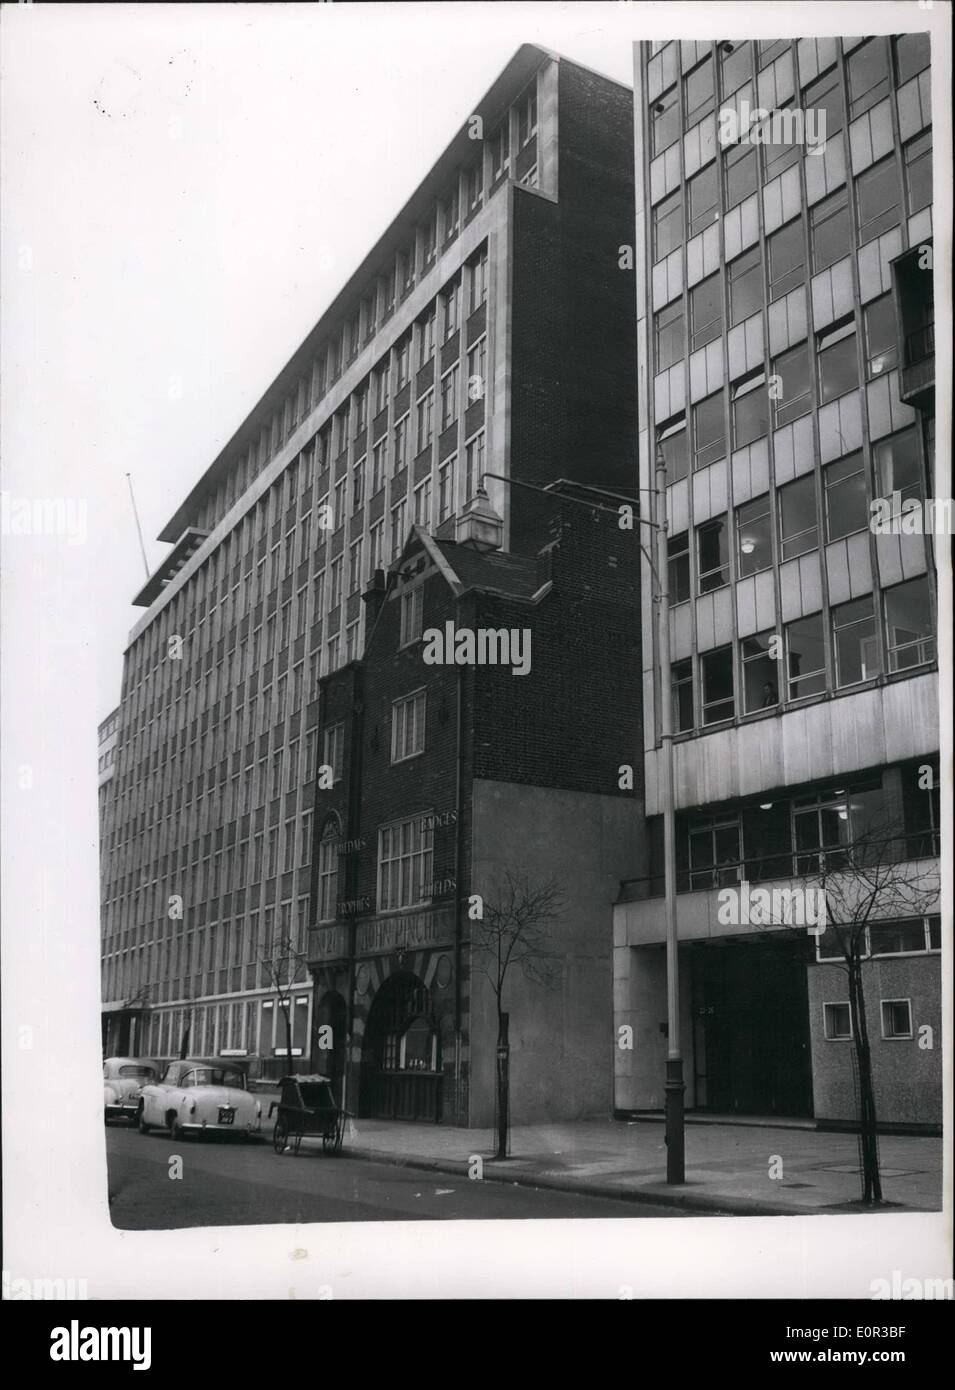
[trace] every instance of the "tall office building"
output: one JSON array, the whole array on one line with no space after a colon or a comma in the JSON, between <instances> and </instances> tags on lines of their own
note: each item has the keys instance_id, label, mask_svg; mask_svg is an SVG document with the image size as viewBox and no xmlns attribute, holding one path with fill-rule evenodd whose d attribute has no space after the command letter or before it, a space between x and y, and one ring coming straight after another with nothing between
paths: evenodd
<instances>
[{"instance_id":1,"label":"tall office building","mask_svg":"<svg viewBox=\"0 0 955 1390\"><path fill-rule=\"evenodd\" d=\"M928 34L635 45L636 241L640 484L652 488L659 450L666 464L672 689L662 691L651 605L644 603L644 714L647 808L655 879L626 882L616 912L617 1023L634 1028L634 1047L616 1052L618 1110L644 1110L662 1105L667 1019L662 882L660 700L672 705L682 1037L688 1105L714 1111L809 1116L836 1123L858 1114L847 984L831 934L727 923L719 890L742 883L794 887L820 871L848 871L880 854L910 867L913 885L938 882L939 741L934 538L894 524L882 535L869 526L872 500L885 497L895 521L933 491L932 144ZM886 1124L937 1125L941 1115L939 907L923 893L914 911L885 898L868 926L863 977L879 1119Z\"/></svg>"},{"instance_id":2,"label":"tall office building","mask_svg":"<svg viewBox=\"0 0 955 1390\"><path fill-rule=\"evenodd\" d=\"M176 1056L185 1039L191 1051L244 1056L272 1075L287 1068L289 1048L263 943L292 940L304 957L313 913L309 893L320 681L364 650L362 590L399 556L414 525L448 537L486 474L490 502L503 520L503 548L532 555L542 542L533 499L510 481L545 483L561 478L629 490L635 473L633 277L620 264L634 224L631 90L536 47L524 46L512 59L298 350L266 390L159 535L173 548L133 601L146 610L131 632L125 659L114 787L104 828L103 1011L128 1017L127 1045L145 1053ZM293 978L293 1058L308 1054L313 1023L311 978L300 962Z\"/></svg>"}]
</instances>

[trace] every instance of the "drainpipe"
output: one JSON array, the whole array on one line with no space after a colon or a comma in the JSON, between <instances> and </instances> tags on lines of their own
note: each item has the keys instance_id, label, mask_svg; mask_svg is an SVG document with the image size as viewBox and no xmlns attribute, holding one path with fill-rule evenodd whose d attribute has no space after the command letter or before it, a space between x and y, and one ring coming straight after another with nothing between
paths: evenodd
<instances>
[{"instance_id":1,"label":"drainpipe","mask_svg":"<svg viewBox=\"0 0 955 1390\"><path fill-rule=\"evenodd\" d=\"M456 1118L462 1124L461 1103L462 1032L462 992L461 971L462 961L464 862L464 727L464 683L466 667L461 665L457 670L456 696L455 851L455 896L454 985L455 993L454 1006L455 1050L454 1070L455 1080ZM460 599L455 602L455 626L457 629L460 612Z\"/></svg>"}]
</instances>

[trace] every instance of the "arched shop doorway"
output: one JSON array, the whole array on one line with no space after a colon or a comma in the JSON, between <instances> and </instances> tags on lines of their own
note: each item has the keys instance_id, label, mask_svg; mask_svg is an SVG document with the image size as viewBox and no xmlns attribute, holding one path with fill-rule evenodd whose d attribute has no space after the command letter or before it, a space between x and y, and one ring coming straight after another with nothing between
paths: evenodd
<instances>
[{"instance_id":1,"label":"arched shop doorway","mask_svg":"<svg viewBox=\"0 0 955 1390\"><path fill-rule=\"evenodd\" d=\"M328 1077L332 1084L336 1097L341 1098L341 1084L344 1068L347 1015L345 1000L338 991L328 991L321 999L315 1011L312 1034L311 1063L316 1073Z\"/></svg>"},{"instance_id":2,"label":"arched shop doorway","mask_svg":"<svg viewBox=\"0 0 955 1390\"><path fill-rule=\"evenodd\" d=\"M362 1058L360 1112L362 1116L438 1122L441 1111L441 1063L439 1041L429 991L418 977L408 972L399 972L389 977L378 990L368 1015Z\"/></svg>"}]
</instances>

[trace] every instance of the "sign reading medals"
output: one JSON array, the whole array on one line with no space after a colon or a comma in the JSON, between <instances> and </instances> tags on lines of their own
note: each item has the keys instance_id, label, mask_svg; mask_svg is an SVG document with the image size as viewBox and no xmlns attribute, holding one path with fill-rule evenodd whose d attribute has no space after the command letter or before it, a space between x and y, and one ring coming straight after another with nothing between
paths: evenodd
<instances>
[{"instance_id":1,"label":"sign reading medals","mask_svg":"<svg viewBox=\"0 0 955 1390\"><path fill-rule=\"evenodd\" d=\"M452 939L454 924L454 908L450 908L406 914L359 923L357 930L356 951L358 955L386 954L395 950L415 949L440 943Z\"/></svg>"}]
</instances>

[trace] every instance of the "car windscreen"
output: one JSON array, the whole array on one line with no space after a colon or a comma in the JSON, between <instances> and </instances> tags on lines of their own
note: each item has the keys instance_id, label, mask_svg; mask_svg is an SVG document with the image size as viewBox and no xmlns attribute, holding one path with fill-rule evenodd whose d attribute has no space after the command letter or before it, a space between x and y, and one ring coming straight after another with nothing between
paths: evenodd
<instances>
[{"instance_id":1,"label":"car windscreen","mask_svg":"<svg viewBox=\"0 0 955 1390\"><path fill-rule=\"evenodd\" d=\"M155 1077L157 1073L155 1069L144 1066L127 1065L120 1067L118 1073L119 1077L126 1078L147 1079Z\"/></svg>"},{"instance_id":2,"label":"car windscreen","mask_svg":"<svg viewBox=\"0 0 955 1390\"><path fill-rule=\"evenodd\" d=\"M237 1070L214 1067L202 1067L193 1069L185 1073L179 1083L183 1087L208 1086L221 1086L244 1089L245 1081L243 1073Z\"/></svg>"}]
</instances>

